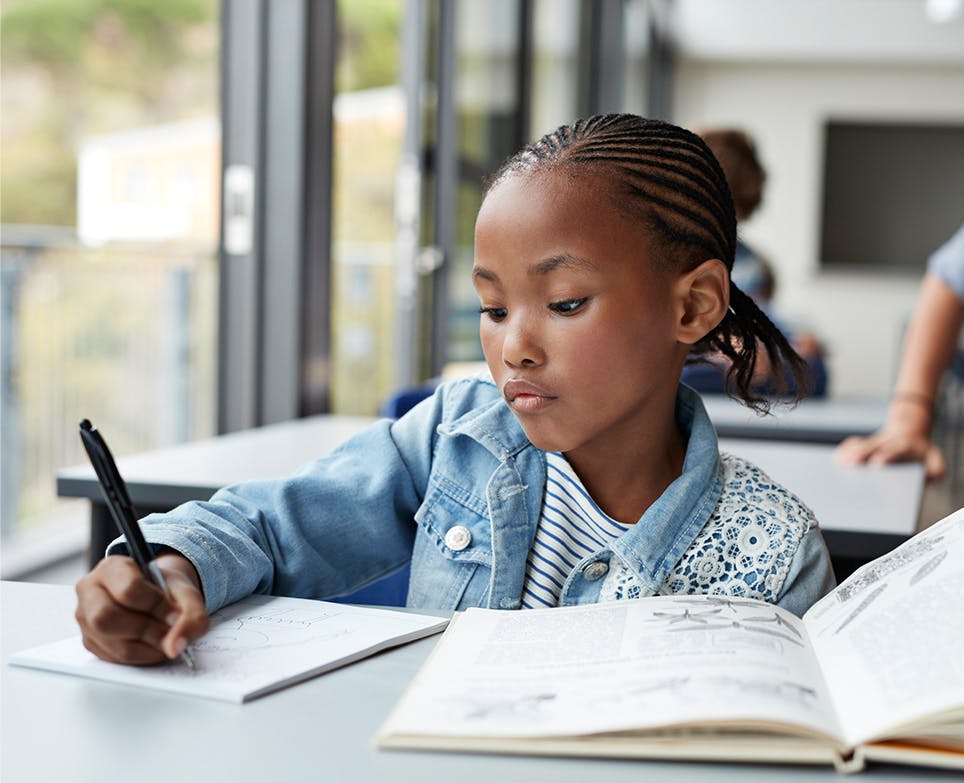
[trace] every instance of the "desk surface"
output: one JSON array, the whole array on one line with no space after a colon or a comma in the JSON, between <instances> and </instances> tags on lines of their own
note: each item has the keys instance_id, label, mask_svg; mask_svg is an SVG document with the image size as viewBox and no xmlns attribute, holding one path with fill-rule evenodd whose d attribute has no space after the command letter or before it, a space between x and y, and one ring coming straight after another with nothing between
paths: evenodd
<instances>
[{"instance_id":1,"label":"desk surface","mask_svg":"<svg viewBox=\"0 0 964 783\"><path fill-rule=\"evenodd\" d=\"M848 436L869 434L882 426L886 419L888 400L880 398L840 398L806 399L794 408L775 403L769 415L760 415L738 402L724 395L703 395L703 401L709 415L721 437L749 438L836 444Z\"/></svg>"},{"instance_id":2,"label":"desk surface","mask_svg":"<svg viewBox=\"0 0 964 783\"><path fill-rule=\"evenodd\" d=\"M372 417L333 415L319 415L208 438L116 459L134 505L172 507L190 500L207 500L218 488L249 480L285 477L310 461L328 455L336 446L376 420ZM64 497L80 497L102 502L102 497L93 470L88 463L59 470L57 474L57 494Z\"/></svg>"},{"instance_id":3,"label":"desk surface","mask_svg":"<svg viewBox=\"0 0 964 783\"><path fill-rule=\"evenodd\" d=\"M438 638L414 642L244 705L220 703L10 666L6 662L14 652L76 634L73 591L69 587L3 582L0 586L2 621L2 755L0 777L4 782L63 781L78 783L130 780L145 783L208 779L243 782L322 780L334 783L457 780L461 783L499 783L551 781L581 783L590 780L674 783L695 781L770 782L792 783L841 779L829 768L531 758L375 750L371 740ZM860 781L956 780L960 774L875 764L859 776Z\"/></svg>"}]
</instances>

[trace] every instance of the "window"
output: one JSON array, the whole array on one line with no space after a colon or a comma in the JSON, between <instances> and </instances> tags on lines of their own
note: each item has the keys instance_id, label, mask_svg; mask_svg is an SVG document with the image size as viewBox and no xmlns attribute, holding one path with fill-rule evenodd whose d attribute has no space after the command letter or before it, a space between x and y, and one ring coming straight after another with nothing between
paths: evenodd
<instances>
[{"instance_id":1,"label":"window","mask_svg":"<svg viewBox=\"0 0 964 783\"><path fill-rule=\"evenodd\" d=\"M10 574L10 554L35 532L48 552L62 520L77 547L87 534L86 505L57 502L53 476L59 467L85 462L76 429L79 418L90 417L105 433L118 455L322 411L372 414L394 389L438 374L447 362L479 359L477 301L470 284L474 220L485 177L526 141L589 110L640 110L653 99L650 2L641 0L592 3L585 0L337 0L333 3L104 0L8 0L2 16L2 332L3 546L5 572ZM217 262L222 207L224 265Z\"/></svg>"},{"instance_id":2,"label":"window","mask_svg":"<svg viewBox=\"0 0 964 783\"><path fill-rule=\"evenodd\" d=\"M45 560L57 555L59 543L78 550L88 535L86 502L56 500L54 474L58 468L86 461L76 430L80 418L88 417L103 431L117 455L207 435L214 432L220 141L218 96L219 6L217 0L147 3L124 0L90 0L81 4L56 0L11 0L4 4L2 20L2 281L2 535L5 577L30 567L34 551Z\"/></svg>"},{"instance_id":3,"label":"window","mask_svg":"<svg viewBox=\"0 0 964 783\"><path fill-rule=\"evenodd\" d=\"M337 7L338 30L333 129L331 359L331 409L336 413L374 414L394 386L396 374L394 345L396 317L395 179L401 157L406 115L405 97L400 81L400 39L404 5L400 0L339 0Z\"/></svg>"}]
</instances>

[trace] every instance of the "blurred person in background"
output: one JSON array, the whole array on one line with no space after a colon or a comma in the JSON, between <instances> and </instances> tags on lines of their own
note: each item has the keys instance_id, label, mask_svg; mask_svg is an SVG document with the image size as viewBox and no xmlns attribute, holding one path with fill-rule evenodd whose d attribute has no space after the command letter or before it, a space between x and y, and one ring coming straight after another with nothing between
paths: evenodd
<instances>
[{"instance_id":1,"label":"blurred person in background","mask_svg":"<svg viewBox=\"0 0 964 783\"><path fill-rule=\"evenodd\" d=\"M900 461L923 461L927 480L935 481L943 477L946 470L945 458L932 438L938 392L942 378L959 354L958 344L961 327L964 322L964 224L954 235L929 258L914 311L907 329L900 365L886 423L878 432L869 436L848 438L838 446L837 455L845 463L885 464Z\"/></svg>"},{"instance_id":2,"label":"blurred person in background","mask_svg":"<svg viewBox=\"0 0 964 783\"><path fill-rule=\"evenodd\" d=\"M775 310L774 299L777 282L773 267L766 258L750 246L738 234L735 259L730 279L752 298L766 315L784 334L809 366L812 380L807 396L821 397L827 394L828 376L822 343L809 331L792 328ZM755 213L762 201L766 179L766 172L759 158L754 141L746 132L735 128L709 128L699 133L721 165L729 185L739 226ZM724 379L729 360L718 354L690 364L684 370L682 380L699 392L719 394L728 393ZM755 391L766 396L796 395L797 391L791 374L784 372L785 388L775 384L767 368L761 366Z\"/></svg>"}]
</instances>

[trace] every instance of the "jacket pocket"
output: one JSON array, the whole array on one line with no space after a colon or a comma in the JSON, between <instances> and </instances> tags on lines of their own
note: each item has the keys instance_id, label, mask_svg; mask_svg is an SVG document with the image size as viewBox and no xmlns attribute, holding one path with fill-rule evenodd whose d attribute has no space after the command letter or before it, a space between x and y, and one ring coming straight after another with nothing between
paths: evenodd
<instances>
[{"instance_id":1,"label":"jacket pocket","mask_svg":"<svg viewBox=\"0 0 964 783\"><path fill-rule=\"evenodd\" d=\"M488 591L492 563L491 526L485 501L473 495L463 487L443 477L437 477L415 516L417 527L408 600L409 606L450 610L472 606L482 606Z\"/></svg>"}]
</instances>

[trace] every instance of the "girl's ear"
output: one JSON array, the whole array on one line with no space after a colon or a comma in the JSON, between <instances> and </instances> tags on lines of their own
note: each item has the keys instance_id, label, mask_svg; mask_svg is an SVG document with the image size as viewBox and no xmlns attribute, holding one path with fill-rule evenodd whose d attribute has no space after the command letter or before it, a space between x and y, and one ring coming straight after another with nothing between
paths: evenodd
<instances>
[{"instance_id":1,"label":"girl's ear","mask_svg":"<svg viewBox=\"0 0 964 783\"><path fill-rule=\"evenodd\" d=\"M677 301L679 305L679 315L677 327L677 338L679 342L693 345L718 326L725 316L729 305L729 276L725 264L717 259L709 259L678 278L676 285Z\"/></svg>"}]
</instances>

